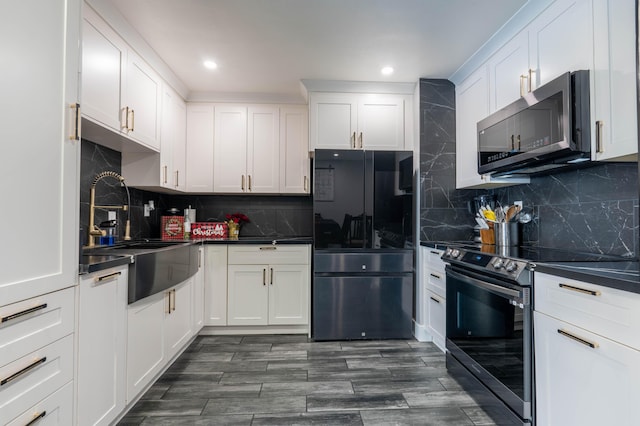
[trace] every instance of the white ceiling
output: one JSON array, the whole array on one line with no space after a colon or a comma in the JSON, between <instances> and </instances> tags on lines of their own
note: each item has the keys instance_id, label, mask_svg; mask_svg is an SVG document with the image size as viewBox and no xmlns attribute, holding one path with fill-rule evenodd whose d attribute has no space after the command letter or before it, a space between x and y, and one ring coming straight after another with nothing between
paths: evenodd
<instances>
[{"instance_id":1,"label":"white ceiling","mask_svg":"<svg viewBox=\"0 0 640 426\"><path fill-rule=\"evenodd\" d=\"M300 79L401 82L415 82L420 78L447 78L524 4L527 0L110 0L190 91L189 97L224 95L229 96L270 95L302 101ZM207 70L201 65L204 59L213 59L220 66L214 71ZM392 77L381 76L380 69L388 64L396 69Z\"/></svg>"}]
</instances>

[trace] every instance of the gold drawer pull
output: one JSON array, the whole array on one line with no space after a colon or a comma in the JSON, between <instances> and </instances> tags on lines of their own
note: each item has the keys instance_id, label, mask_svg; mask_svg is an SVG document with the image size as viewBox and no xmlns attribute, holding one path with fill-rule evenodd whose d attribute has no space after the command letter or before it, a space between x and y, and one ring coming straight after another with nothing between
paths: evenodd
<instances>
[{"instance_id":1,"label":"gold drawer pull","mask_svg":"<svg viewBox=\"0 0 640 426\"><path fill-rule=\"evenodd\" d=\"M121 275L122 273L123 272L119 271L107 275L96 278L96 282L101 282L109 279L114 278Z\"/></svg>"},{"instance_id":2,"label":"gold drawer pull","mask_svg":"<svg viewBox=\"0 0 640 426\"><path fill-rule=\"evenodd\" d=\"M573 286L567 284L559 283L559 287L565 289L577 292L594 296L600 296L602 292L592 290L584 289L579 287Z\"/></svg>"},{"instance_id":3,"label":"gold drawer pull","mask_svg":"<svg viewBox=\"0 0 640 426\"><path fill-rule=\"evenodd\" d=\"M20 370L4 379L0 380L0 386L6 385L8 383L12 381L29 372L45 362L47 358L43 356L42 358L34 362L28 366Z\"/></svg>"},{"instance_id":4,"label":"gold drawer pull","mask_svg":"<svg viewBox=\"0 0 640 426\"><path fill-rule=\"evenodd\" d=\"M34 418L29 422L24 426L29 426L33 425L40 420L45 417L47 413L46 411L42 411L42 412L34 416Z\"/></svg>"},{"instance_id":5,"label":"gold drawer pull","mask_svg":"<svg viewBox=\"0 0 640 426\"><path fill-rule=\"evenodd\" d=\"M4 323L10 321L37 311L47 308L48 305L45 303L38 306L31 308L25 310L17 313L12 314L1 318L0 323Z\"/></svg>"},{"instance_id":6,"label":"gold drawer pull","mask_svg":"<svg viewBox=\"0 0 640 426\"><path fill-rule=\"evenodd\" d=\"M591 342L589 341L576 336L564 330L558 328L557 332L562 335L580 343L584 345L594 349L599 347L599 343Z\"/></svg>"}]
</instances>

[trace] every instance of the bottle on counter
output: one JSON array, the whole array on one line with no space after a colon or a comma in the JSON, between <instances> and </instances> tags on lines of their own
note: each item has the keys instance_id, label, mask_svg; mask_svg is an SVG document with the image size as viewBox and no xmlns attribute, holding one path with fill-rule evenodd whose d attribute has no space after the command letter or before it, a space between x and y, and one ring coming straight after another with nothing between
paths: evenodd
<instances>
[{"instance_id":1,"label":"bottle on counter","mask_svg":"<svg viewBox=\"0 0 640 426\"><path fill-rule=\"evenodd\" d=\"M191 208L189 205L189 209L185 209L184 214L184 226L183 224L184 230L184 238L185 240L189 240L191 236L191 223L189 218L189 214L188 214Z\"/></svg>"}]
</instances>

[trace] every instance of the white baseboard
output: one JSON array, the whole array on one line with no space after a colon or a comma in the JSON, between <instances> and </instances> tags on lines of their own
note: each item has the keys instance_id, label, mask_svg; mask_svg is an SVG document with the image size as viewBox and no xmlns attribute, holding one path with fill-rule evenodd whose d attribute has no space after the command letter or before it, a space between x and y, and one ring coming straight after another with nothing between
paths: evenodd
<instances>
[{"instance_id":1,"label":"white baseboard","mask_svg":"<svg viewBox=\"0 0 640 426\"><path fill-rule=\"evenodd\" d=\"M433 337L432 336L427 330L425 326L417 323L414 320L414 333L413 333L416 340L420 342L429 342L433 341Z\"/></svg>"}]
</instances>

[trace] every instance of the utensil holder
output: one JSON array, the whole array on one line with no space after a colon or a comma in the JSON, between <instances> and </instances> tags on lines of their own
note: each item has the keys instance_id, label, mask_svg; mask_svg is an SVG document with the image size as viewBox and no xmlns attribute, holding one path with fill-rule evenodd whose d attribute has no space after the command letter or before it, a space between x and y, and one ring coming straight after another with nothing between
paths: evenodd
<instances>
[{"instance_id":1,"label":"utensil holder","mask_svg":"<svg viewBox=\"0 0 640 426\"><path fill-rule=\"evenodd\" d=\"M520 227L518 222L503 222L494 224L495 238L495 244L498 246L518 246L520 242Z\"/></svg>"}]
</instances>

